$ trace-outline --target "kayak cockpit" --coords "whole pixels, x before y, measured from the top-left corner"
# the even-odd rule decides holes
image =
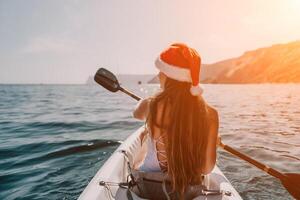
[[[101,168],[83,191],[79,197],[80,200],[113,199],[130,199],[128,195],[130,191],[132,199],[145,199],[138,196],[138,195],[142,196],[136,189],[128,190],[130,184],[130,180],[132,180],[131,171],[136,173],[136,170],[130,168],[138,161],[139,157],[137,156],[142,150],[141,143],[139,137],[144,128],[140,128],[126,139]],[[194,199],[207,199],[205,200],[218,199],[238,200],[242,199],[240,196],[217,166],[216,165],[212,172],[208,175],[206,175],[203,183],[205,187],[202,188],[197,185],[196,189],[200,194]],[[160,189],[164,191],[163,184],[163,180],[161,175],[150,174],[144,173],[144,175],[139,174],[139,178],[143,177],[143,181],[150,178],[156,180],[160,180],[157,184]],[[157,185],[156,187],[146,187],[147,189],[152,188],[157,189]],[[169,186],[165,185],[167,193]],[[146,183],[150,185],[154,183]],[[150,193],[154,192],[150,189]]]

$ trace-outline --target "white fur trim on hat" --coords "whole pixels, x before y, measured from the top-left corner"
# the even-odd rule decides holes
[[[172,65],[169,64],[161,60],[160,57],[158,57],[155,62],[155,66],[162,72],[167,76],[172,79],[179,81],[186,82],[192,82],[190,71],[189,69],[182,68]]]
[[[198,96],[202,95],[203,91],[203,88],[199,85],[195,85],[197,86],[192,86],[190,89],[191,94],[194,96]]]

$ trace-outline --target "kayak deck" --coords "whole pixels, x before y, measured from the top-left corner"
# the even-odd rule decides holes
[[[137,157],[136,155],[141,151],[141,145],[139,137],[140,133],[144,130],[140,128],[126,139],[111,156],[99,170],[84,190],[79,197],[79,200],[114,199],[113,195],[114,196],[118,190],[118,186],[109,185],[109,190],[105,187],[98,184],[102,181],[107,182],[117,183],[126,182],[128,171],[127,161],[124,155],[121,151],[126,151],[127,154],[132,167],[136,161]],[[223,195],[218,195],[200,196],[194,199],[201,199],[212,200],[216,199],[221,200],[240,200],[242,199],[238,193],[217,166],[216,166],[210,174],[206,176],[205,181],[205,185],[211,190],[222,190],[231,193],[231,196]]]

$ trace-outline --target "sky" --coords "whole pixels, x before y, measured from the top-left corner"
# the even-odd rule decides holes
[[[154,60],[167,46],[174,42],[183,42],[196,49],[202,57],[202,62],[207,64],[242,55],[246,51],[279,43],[286,43],[300,39],[300,0],[142,0],[28,0],[24,1],[14,0],[0,0],[0,83],[58,83],[77,84],[84,83],[89,76],[94,74],[99,67],[105,67],[118,74],[153,74],[158,72],[154,66]]]

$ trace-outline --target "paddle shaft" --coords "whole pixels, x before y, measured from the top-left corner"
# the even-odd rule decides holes
[[[127,90],[122,87],[120,87],[119,90],[130,96],[136,100],[138,101],[142,99],[131,92]]]
[[[269,167],[269,166],[263,164],[238,151],[229,146],[224,144],[221,141],[220,143],[220,147],[221,147],[225,150],[238,157],[244,160],[260,169],[264,171],[272,176],[273,176],[281,180],[288,178],[285,175],[274,169]]]

